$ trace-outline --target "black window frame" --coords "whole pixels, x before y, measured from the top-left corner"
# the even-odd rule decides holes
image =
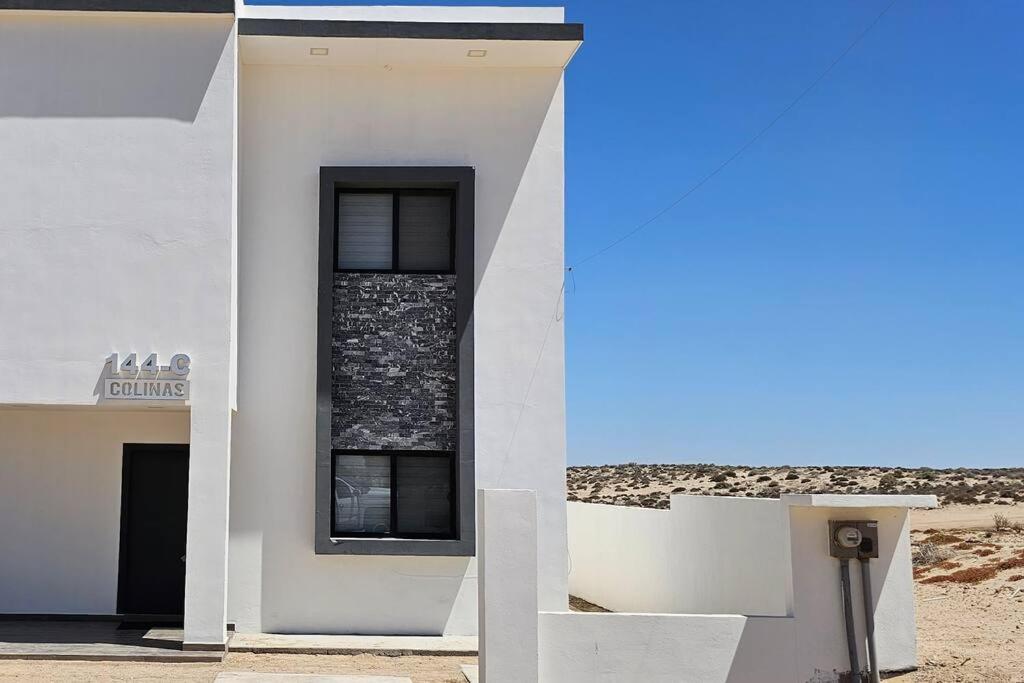
[[[476,551],[474,320],[475,272],[475,169],[467,166],[325,166],[320,168],[317,329],[314,522],[313,552],[318,555],[473,557]],[[453,539],[334,536],[334,458],[331,438],[333,298],[337,262],[335,254],[337,189],[366,190],[385,188],[437,190],[444,189],[454,191],[456,227],[453,242],[455,253],[456,325],[456,437],[454,463],[456,474],[456,535]]]
[[[333,538],[356,538],[442,540],[455,540],[457,535],[458,487],[456,468],[456,455],[454,451],[414,450],[332,449],[331,533]],[[337,462],[339,456],[378,456],[389,457],[390,467],[390,531],[385,533],[344,531],[339,531],[336,527],[336,496],[335,491]],[[449,505],[450,511],[448,532],[442,534],[401,532],[398,528],[398,462],[400,457],[419,457],[444,458],[448,459],[449,481]]]
[[[456,270],[456,194],[453,189],[439,188],[395,188],[381,187],[355,188],[342,186],[336,188],[334,206],[334,273],[378,273],[401,274],[454,274]],[[379,194],[392,196],[392,266],[387,269],[374,269],[340,268],[338,264],[339,229],[338,210],[341,194]],[[449,241],[448,268],[438,270],[406,269],[400,267],[401,195],[422,196],[445,196],[449,198]]]

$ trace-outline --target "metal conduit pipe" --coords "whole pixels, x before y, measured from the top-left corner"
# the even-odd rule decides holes
[[[861,672],[859,662],[855,628],[854,623],[853,604],[850,575],[849,558],[840,558],[840,578],[843,602],[843,612],[851,672],[851,683],[862,683]]]
[[[864,607],[870,679],[871,683],[880,683],[880,673],[878,669],[875,636],[875,627],[873,613],[873,605],[870,572],[870,560],[866,558],[860,559],[862,581],[863,603]]]

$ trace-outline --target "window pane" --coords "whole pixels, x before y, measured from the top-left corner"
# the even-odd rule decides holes
[[[403,193],[400,197],[399,210],[399,269],[407,271],[452,271],[450,245],[451,221],[451,197],[447,195],[420,195]]]
[[[338,267],[342,269],[387,270],[392,269],[392,239],[393,198],[390,194],[340,193],[338,201],[337,251],[338,257]]]
[[[391,482],[390,455],[335,455],[335,476],[334,485],[335,507],[334,533],[338,535],[355,532],[376,533],[387,533],[391,531],[390,516]]]
[[[428,534],[446,536],[452,533],[451,468],[451,456],[404,456],[398,456],[397,471],[397,526],[398,534]]]

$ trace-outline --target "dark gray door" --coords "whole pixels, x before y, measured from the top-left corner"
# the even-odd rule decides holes
[[[122,614],[157,615],[184,615],[185,566],[189,449],[188,445],[125,444],[123,455],[120,559],[118,591],[118,612]]]

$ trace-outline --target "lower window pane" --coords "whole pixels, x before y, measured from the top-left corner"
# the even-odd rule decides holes
[[[427,456],[400,455],[397,464],[397,534],[425,534],[449,537],[452,533],[452,468],[450,455]]]
[[[386,534],[391,532],[390,508],[391,498],[391,457],[387,455],[336,455],[334,478],[334,531],[335,535],[344,535],[348,533],[369,533]]]

